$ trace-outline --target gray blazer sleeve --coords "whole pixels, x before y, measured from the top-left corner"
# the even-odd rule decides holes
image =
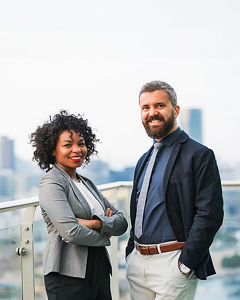
[[[54,229],[62,238],[65,242],[72,243],[85,246],[106,246],[110,245],[110,241],[108,236],[98,232],[83,225],[78,223],[67,198],[66,191],[67,188],[62,181],[57,178],[51,178],[46,175],[40,182],[39,191],[39,199],[45,221],[47,222],[48,230],[54,227]]]
[[[122,213],[121,212],[116,210],[114,206],[113,206],[105,199],[107,207],[114,211],[112,217],[102,216],[103,215],[97,216],[102,222],[102,228],[100,232],[101,235],[108,234],[111,236],[118,236],[123,234],[127,229],[127,222]]]
[[[92,187],[97,193],[105,207],[105,209],[109,208],[113,211],[113,215],[110,217],[105,216],[101,215],[97,216],[102,222],[102,228],[100,232],[101,235],[107,234],[111,236],[118,236],[123,234],[127,229],[128,225],[126,220],[122,212],[118,210],[102,195],[94,184],[90,181],[89,182],[91,183]]]

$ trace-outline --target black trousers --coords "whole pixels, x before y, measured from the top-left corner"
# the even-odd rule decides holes
[[[109,262],[106,256],[106,251],[105,247],[88,247],[88,258],[87,263],[86,274],[85,278],[80,278],[67,276],[54,272],[52,272],[44,276],[45,285],[48,298],[48,300],[112,300],[110,288],[110,279],[111,267]]]

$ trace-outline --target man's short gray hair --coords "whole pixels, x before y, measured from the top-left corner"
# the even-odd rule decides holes
[[[167,83],[163,81],[158,81],[152,81],[145,84],[142,87],[139,94],[139,99],[141,95],[146,92],[153,92],[157,90],[162,90],[166,92],[170,101],[172,106],[175,107],[177,104],[177,96],[175,90]]]

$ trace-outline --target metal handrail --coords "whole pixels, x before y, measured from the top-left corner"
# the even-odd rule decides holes
[[[32,197],[30,198],[24,198],[24,199],[8,201],[4,202],[0,202],[0,213],[5,212],[17,210],[24,208],[36,206],[40,205],[39,204],[39,202],[38,197]]]
[[[16,200],[1,202],[0,203],[0,213],[5,212],[12,211],[20,209],[39,205],[39,201],[37,196],[33,197]],[[111,189],[119,188],[123,187],[130,188],[132,187],[132,181],[120,181],[116,182],[99,185],[97,186],[100,191],[103,191]]]
[[[238,187],[239,186],[240,188],[240,181],[223,181],[221,183],[223,188],[224,187]]]
[[[7,201],[5,202],[0,202],[0,213],[3,212],[11,211],[20,209],[33,206],[37,206],[39,205],[39,201],[37,195],[36,197],[26,198],[18,200]],[[131,182],[133,181],[118,181],[116,182],[108,183],[100,185],[97,186],[100,191],[110,190],[111,189],[124,187],[127,188],[131,188],[133,183]],[[240,181],[222,181],[222,187],[240,187]]]

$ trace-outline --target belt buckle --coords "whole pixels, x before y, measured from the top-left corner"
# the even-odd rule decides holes
[[[157,249],[159,254],[163,252],[161,252],[160,244],[155,245],[157,246]]]
[[[141,247],[136,241],[135,243],[135,247],[137,250],[137,251],[141,253],[140,250],[141,252]]]

